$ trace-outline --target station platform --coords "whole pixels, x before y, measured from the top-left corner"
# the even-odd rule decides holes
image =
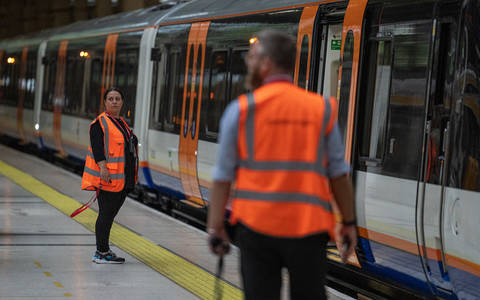
[[[216,278],[217,259],[209,250],[206,243],[206,233],[128,198],[116,218],[110,236],[112,250],[127,261],[123,264],[97,264],[91,261],[95,248],[94,228],[98,207],[95,203],[88,209],[74,218],[70,218],[71,213],[92,197],[92,192],[80,190],[81,180],[79,176],[31,155],[0,145],[0,299],[55,299],[59,298],[80,299],[243,299],[238,258],[239,249],[234,246],[224,260],[224,268],[221,279]],[[354,299],[332,289],[328,289],[328,299]],[[286,274],[281,299],[288,299],[288,287]]]

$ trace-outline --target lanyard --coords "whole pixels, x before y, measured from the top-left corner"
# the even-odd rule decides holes
[[[102,184],[101,183],[97,189],[96,187],[96,191],[95,193],[89,201],[73,212],[70,216],[72,218],[89,208],[95,201],[97,198],[99,193],[102,186]]]
[[[113,119],[113,121],[117,123],[119,128],[121,129],[124,134],[129,138],[127,139],[130,139],[131,134],[129,130],[128,126],[126,126],[124,127],[128,130],[127,131],[126,133],[125,131],[118,121],[112,116],[111,115],[110,113],[106,112],[107,115]]]

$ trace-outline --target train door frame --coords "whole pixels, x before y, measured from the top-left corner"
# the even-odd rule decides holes
[[[339,128],[343,135],[345,150],[345,161],[352,164],[352,150],[356,142],[354,142],[354,120],[356,108],[355,107],[357,96],[357,85],[359,81],[359,67],[362,49],[361,49],[364,25],[364,17],[368,0],[350,0],[346,9],[343,21],[343,26],[341,40],[340,65],[338,77],[337,95],[338,107],[338,114],[337,116]],[[366,226],[364,207],[359,206],[357,201],[356,208],[356,212],[358,225],[359,237],[364,236],[368,236],[362,228]],[[364,257],[369,260],[372,257],[369,244],[364,239],[365,243],[358,245],[362,250]],[[353,253],[348,259],[349,263],[360,266],[360,264],[357,253]],[[350,70],[347,72],[344,68],[349,65]],[[346,57],[347,53],[349,57]]]
[[[312,90],[321,95],[326,99],[332,97],[336,98],[339,82],[338,77],[341,64],[341,41],[344,24],[343,20],[346,12],[346,5],[336,4],[329,4],[321,5],[303,12],[300,23],[297,44],[297,70],[299,74],[307,65],[309,71],[304,76],[306,83],[306,88]],[[340,239],[336,243],[327,249],[327,258],[338,261],[338,250],[341,245]],[[310,45],[308,55],[311,59],[307,62],[301,63],[301,57],[304,53],[305,49],[300,48],[306,46],[303,42],[309,28],[310,32],[309,39]],[[348,262],[353,265],[360,267],[359,261],[355,254],[349,257]],[[339,209],[334,201],[332,205],[335,214],[339,215]],[[310,20],[311,24],[301,24]],[[296,74],[296,78],[295,82],[297,85],[297,78],[301,76]]]
[[[139,57],[138,80],[139,84],[136,90],[136,100],[137,102],[135,106],[134,127],[138,133],[139,143],[139,165],[144,171],[148,170],[148,124],[150,123],[144,120],[149,120],[149,114],[152,98],[152,92],[148,92],[152,90],[152,80],[147,80],[153,75],[154,64],[158,63],[156,60],[160,61],[160,57],[156,58],[153,58],[152,52],[155,42],[155,37],[157,33],[157,28],[153,27],[149,27],[144,29],[141,39]],[[143,82],[143,86],[139,85]]]
[[[299,24],[297,39],[297,51],[295,67],[294,78],[294,84],[299,86],[308,90],[309,86],[310,73],[312,58],[313,30],[318,9],[318,5],[314,6],[310,6],[303,9]],[[303,66],[305,70],[305,74],[301,74],[300,74]],[[305,78],[299,81],[301,75]],[[305,40],[308,43],[305,46]],[[306,49],[308,53],[304,53]]]
[[[341,66],[339,72],[339,81],[337,94],[337,98],[339,102],[338,113],[338,118],[344,117],[346,122],[345,128],[340,128],[344,136],[345,144],[345,161],[352,162],[353,139],[355,106],[357,95],[357,84],[359,80],[359,65],[363,30],[364,16],[368,0],[351,0],[345,13],[341,43]],[[345,50],[351,47],[352,53],[351,62],[351,72],[349,78],[347,78],[348,74],[344,74],[345,60]],[[349,91],[342,95],[341,91]],[[344,80],[348,80],[346,85]],[[345,110],[341,110],[344,105]],[[349,41],[347,44],[347,37]],[[343,117],[341,114],[345,114]]]
[[[442,3],[437,3],[437,10],[432,22],[432,34],[426,100],[425,132],[424,139],[424,151],[422,159],[422,176],[419,182],[417,204],[417,230],[418,240],[422,262],[424,266],[425,274],[431,284],[448,293],[452,293],[452,286],[445,257],[444,245],[445,241],[443,232],[445,212],[445,191],[448,172],[447,159],[449,150],[451,106],[453,102],[451,90],[453,85],[446,84],[447,72],[451,71],[448,65],[453,63],[456,49],[452,39],[456,34],[455,24],[453,20],[454,16],[446,16],[440,15]],[[443,10],[453,14],[454,10]]]
[[[198,140],[200,115],[202,96],[203,77],[206,49],[206,42],[210,21],[194,23],[191,26],[187,46],[185,73],[185,81],[183,97],[181,126],[179,144],[179,168],[181,181],[183,186],[186,199],[188,204],[197,207],[206,207],[206,204],[201,193],[197,171]]]

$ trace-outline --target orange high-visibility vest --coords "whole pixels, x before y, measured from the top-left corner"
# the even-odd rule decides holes
[[[107,183],[100,178],[100,169],[94,158],[91,145],[89,147],[89,151],[86,158],[82,181],[82,189],[89,190],[97,190],[102,183],[101,189],[107,191],[118,192],[123,190],[125,182],[125,174],[124,170],[125,164],[125,152],[124,137],[122,133],[104,111],[91,123],[90,128],[98,119],[104,134],[104,151],[106,159],[106,165],[111,177],[111,182]],[[121,117],[121,119],[121,120],[128,129],[128,126]]]
[[[326,175],[325,136],[331,132],[336,119],[336,101],[332,98],[327,102],[319,95],[305,91],[287,82],[274,82],[261,87],[252,93],[238,97],[240,110],[237,148],[240,161],[236,176],[236,190],[232,205],[231,220],[233,224],[240,222],[254,231],[276,237],[302,237],[327,231],[333,239],[334,218],[331,203],[331,193],[328,179]]]

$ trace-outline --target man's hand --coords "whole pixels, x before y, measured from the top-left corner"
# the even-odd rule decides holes
[[[343,263],[346,263],[349,256],[354,253],[355,248],[357,244],[357,227],[354,225],[345,226],[347,225],[341,225],[340,231],[339,234],[341,246],[339,250],[340,251],[340,255]]]
[[[219,256],[222,256],[228,253],[230,249],[230,240],[224,228],[221,229],[209,228],[207,230],[208,234],[208,240],[207,240],[210,250],[215,254]]]

